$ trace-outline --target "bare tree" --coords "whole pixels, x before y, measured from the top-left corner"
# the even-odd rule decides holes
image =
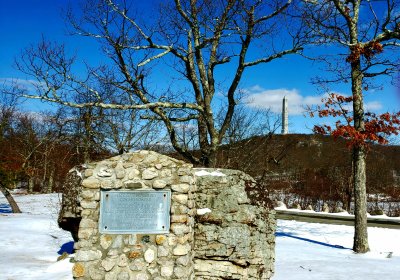
[[[3,194],[9,203],[11,207],[13,213],[21,213],[21,211],[19,207],[5,185],[4,186],[2,181],[0,181],[0,190]]]
[[[268,1],[246,0],[215,1],[205,0],[198,1],[176,0],[163,4],[157,20],[148,20],[133,13],[124,1],[102,0],[87,0],[82,17],[76,20],[71,13],[68,16],[73,33],[97,40],[109,61],[96,67],[88,67],[85,77],[72,72],[77,58],[68,56],[64,46],[43,41],[39,46],[26,49],[16,64],[18,69],[36,79],[36,91],[22,94],[26,97],[57,103],[77,108],[98,107],[105,109],[130,110],[147,109],[148,113],[147,117],[163,123],[174,149],[192,163],[213,166],[217,149],[223,140],[232,120],[237,103],[240,83],[247,68],[267,63],[287,55],[301,52],[305,39],[305,30],[300,17],[287,17],[297,11],[292,1]],[[192,122],[196,129],[196,140],[201,155],[196,155],[189,150],[185,139],[179,137],[178,130],[187,125]],[[165,73],[165,78],[170,81],[167,90],[150,86],[155,76],[161,71]],[[104,84],[112,88],[115,93],[114,97],[125,96],[121,99],[105,98],[101,91]],[[215,111],[218,102],[226,108],[222,122],[217,122]],[[91,94],[91,100],[78,102],[73,97],[83,90]],[[224,97],[217,100],[218,94]]]
[[[270,109],[254,110],[250,110],[246,108],[244,104],[239,104],[234,113],[230,125],[222,142],[222,145],[218,152],[218,166],[226,168],[231,168],[238,169],[255,176],[254,172],[266,172],[272,156],[272,145],[275,149],[279,147],[271,144],[273,136],[279,128],[281,123],[279,115],[272,113]],[[259,167],[257,171],[254,170],[254,162],[259,162]],[[257,174],[256,180],[261,178],[261,174]],[[222,110],[221,115],[223,116],[225,112]],[[257,145],[253,144],[257,141]]]
[[[224,144],[233,144],[258,135],[261,136],[265,136],[275,134],[277,130],[281,127],[281,119],[279,114],[275,114],[269,109],[264,109],[250,110],[245,107],[245,104],[238,104],[236,109],[233,115],[231,123],[226,133],[225,137],[223,141]],[[221,114],[222,116],[226,113],[222,110]]]
[[[138,112],[134,110],[114,111],[116,110],[106,110],[105,113],[104,122],[102,128],[105,135],[105,144],[111,151],[117,151],[118,155],[133,149],[140,149],[145,147],[149,148],[160,143],[163,134],[157,122],[150,120],[142,120]]]
[[[162,138],[163,133],[160,133],[160,128],[158,122],[152,120],[152,118],[146,119],[145,115],[141,115],[138,110],[125,110],[105,109],[101,109],[101,115],[98,120],[99,126],[99,131],[103,136],[104,141],[103,145],[112,151],[116,151],[121,154],[132,149],[139,149],[145,146],[149,148],[150,147],[157,144]],[[125,104],[130,104],[131,100],[127,99],[123,101],[124,96],[121,97],[121,93],[108,84],[104,84],[102,94],[106,95],[106,98],[113,103],[122,102]]]
[[[3,160],[5,140],[10,132],[12,126],[13,118],[15,117],[16,113],[17,99],[13,96],[6,96],[0,93],[0,152],[2,155],[0,158],[0,190],[3,194],[7,200],[11,207],[13,213],[22,213],[14,199],[8,190],[8,185],[12,180],[7,164]]]
[[[355,230],[353,250],[359,253],[364,253],[369,251],[367,232],[366,162],[367,144],[376,141],[382,143],[386,142],[384,136],[396,132],[396,120],[400,113],[392,115],[388,113],[378,116],[364,112],[364,92],[373,86],[373,78],[380,76],[390,76],[396,73],[399,66],[398,46],[400,48],[400,16],[398,12],[400,2],[395,0],[379,1],[347,0],[323,0],[321,1],[306,1],[307,18],[311,29],[316,37],[317,44],[326,44],[332,47],[329,54],[321,58],[334,75],[327,79],[319,79],[318,82],[344,82],[351,81],[351,97],[332,95],[327,99],[325,104],[327,108],[320,109],[319,116],[344,116],[344,123],[337,121],[335,129],[327,126],[317,128],[318,132],[329,133],[350,139],[353,149],[353,165],[355,209]],[[352,103],[352,112],[346,108],[345,103]]]

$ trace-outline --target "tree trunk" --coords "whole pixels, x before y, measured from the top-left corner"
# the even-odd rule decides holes
[[[28,193],[33,193],[34,187],[34,180],[32,176],[29,176],[28,183]]]
[[[347,183],[346,187],[347,205],[347,209],[346,209],[350,214],[351,212],[352,192],[352,188],[354,193],[354,161],[352,158],[351,165],[351,174],[348,181],[345,183]],[[353,158],[353,155],[352,156]]]
[[[354,168],[354,195],[355,207],[354,211],[355,217],[355,232],[354,237],[353,250],[357,253],[364,253],[369,251],[368,239],[367,224],[367,206],[366,183],[366,169],[365,150],[362,146],[353,148]]]
[[[46,188],[45,193],[52,193],[53,189],[54,181],[54,174],[55,170],[53,169],[51,169],[48,180],[47,185],[47,190]]]
[[[0,190],[3,194],[7,200],[11,207],[13,213],[21,213],[21,211],[18,205],[15,201],[11,194],[10,193],[7,188],[0,183]]]
[[[364,253],[369,251],[367,227],[367,206],[366,183],[366,153],[365,148],[362,143],[355,143],[353,149],[353,172],[354,194],[355,210],[354,208],[355,222],[355,229],[353,249],[356,253]],[[357,132],[361,133],[365,131],[365,130],[362,87],[363,77],[360,60],[352,61],[351,65],[352,87],[353,105],[354,127]],[[355,139],[356,141],[361,139]]]
[[[351,211],[351,206],[352,198],[350,189],[348,190],[346,190],[346,203],[345,207],[347,207],[344,209],[350,213]],[[350,188],[353,186],[350,185],[346,187]]]
[[[207,158],[207,160],[205,166],[205,167],[210,168],[215,168],[216,166],[216,156],[217,154],[215,149],[211,148],[210,148]]]
[[[92,118],[93,118],[92,114],[92,110],[90,107],[88,111],[83,114],[84,128],[85,129],[84,134],[84,162],[86,163],[90,162],[90,157],[92,142],[91,143],[92,137]]]

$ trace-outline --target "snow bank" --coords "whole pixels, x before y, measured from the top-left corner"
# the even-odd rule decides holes
[[[207,213],[211,213],[212,211],[208,208],[205,208],[201,209],[197,209],[196,214],[200,216],[201,215],[205,215]]]
[[[350,214],[346,211],[334,213],[321,212],[317,212],[313,210],[303,210],[292,208],[287,208],[285,204],[282,203],[282,204],[277,207],[274,207],[274,209],[279,211],[283,211],[287,213],[310,213],[314,216],[318,215],[323,216],[330,216],[334,217],[337,216],[354,217],[354,215]],[[400,221],[400,217],[390,217],[385,214],[381,215],[371,215],[367,212],[368,219],[371,220],[385,220]]]
[[[197,176],[226,176],[226,175],[219,171],[216,171],[210,172],[203,170],[199,170],[201,171],[196,171],[195,174]]]

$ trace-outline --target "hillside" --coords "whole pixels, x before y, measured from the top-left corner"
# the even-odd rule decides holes
[[[326,201],[332,204],[338,201],[342,202],[342,207],[349,210],[352,197],[351,177],[352,171],[351,150],[346,146],[346,142],[342,139],[335,141],[331,136],[296,134],[287,135],[257,136],[232,145],[221,146],[218,156],[218,167],[240,169],[259,179],[266,186],[266,190],[275,190],[296,195],[296,202],[304,207],[310,204],[315,205],[315,201]],[[400,146],[392,146],[372,145],[367,155],[367,190],[370,195],[370,201],[382,201],[382,197],[388,201],[400,201]],[[399,210],[397,205],[392,215]]]
[[[351,150],[346,145],[345,141],[342,139],[335,140],[329,136],[301,134],[289,134],[285,135],[257,136],[240,142],[230,146],[223,146],[220,151],[218,164],[221,166],[239,169],[245,168],[247,172],[254,176],[260,176],[264,171],[271,174],[278,173],[282,174],[294,172],[297,170],[309,169],[316,170],[327,169],[335,167],[342,168],[351,168]],[[391,146],[373,145],[370,150],[367,157],[368,173],[370,175],[382,177],[382,175],[393,176],[393,170],[400,176],[400,146]]]

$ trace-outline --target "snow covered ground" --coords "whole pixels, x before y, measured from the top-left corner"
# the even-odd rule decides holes
[[[0,193],[0,279],[3,280],[40,280],[57,280],[72,279],[72,263],[70,263],[68,258],[61,261],[57,262],[58,252],[62,245],[72,240],[70,233],[59,229],[57,223],[57,217],[59,202],[59,198],[57,194],[38,195],[15,195],[14,197],[23,213],[21,214],[11,214],[6,200]]]
[[[339,279],[364,280],[373,280],[400,279],[400,229],[375,228],[371,227],[368,230],[371,252],[361,255],[355,254],[351,251],[354,231],[353,226],[319,224],[315,223],[308,223],[282,220],[278,220],[278,224],[276,242],[276,272],[273,280],[295,280],[299,279],[320,280],[335,280]]]
[[[371,252],[363,255],[354,254],[351,250],[353,234],[353,228],[349,226],[318,224],[279,220],[278,224],[276,242],[276,273],[272,280],[296,280],[300,279],[313,280],[343,279],[360,280],[371,280],[400,279],[400,229],[369,228]],[[15,198],[24,214],[11,214],[5,198],[0,194],[0,280],[18,280],[23,279],[34,280],[72,280],[72,263],[67,259],[57,262],[62,245],[72,241],[70,234],[58,228],[56,223],[59,200],[57,193],[49,195],[16,195]]]

